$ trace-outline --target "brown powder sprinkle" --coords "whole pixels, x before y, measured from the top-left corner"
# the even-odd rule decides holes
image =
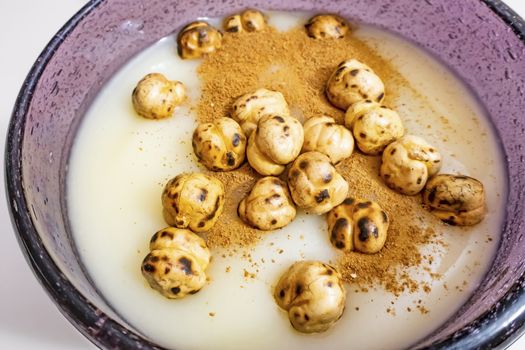
[[[397,295],[406,290],[413,292],[424,286],[430,288],[427,284],[421,284],[411,278],[409,274],[401,271],[407,268],[427,263],[419,252],[419,247],[432,242],[441,243],[433,227],[441,227],[442,223],[422,207],[420,196],[406,196],[390,190],[382,181],[379,176],[380,157],[366,156],[357,152],[348,159],[337,166],[338,171],[343,175],[348,182],[350,187],[349,195],[358,198],[366,198],[378,202],[387,213],[390,221],[387,240],[382,250],[376,254],[370,255],[353,252],[344,254],[337,264],[345,280],[351,281],[361,287],[363,291],[369,286],[379,283],[387,290]]]
[[[225,195],[225,202],[223,212],[216,223],[210,231],[206,233],[207,242],[210,248],[236,246],[249,246],[254,244],[260,240],[262,232],[249,226],[242,222],[237,213],[237,207],[240,202],[249,192],[257,180],[260,176],[246,163],[238,169],[230,172],[207,172],[222,181],[226,188]]]
[[[302,122],[307,118],[324,114],[334,117],[339,124],[343,122],[345,112],[332,106],[325,97],[325,84],[337,65],[345,59],[355,58],[369,65],[384,81],[387,93],[385,105],[393,104],[397,97],[396,92],[399,86],[411,88],[408,83],[392,66],[362,41],[352,36],[341,39],[315,40],[307,36],[303,28],[297,28],[283,33],[270,27],[260,32],[225,33],[222,48],[205,58],[199,67],[198,72],[202,85],[202,95],[196,107],[199,122],[209,122],[223,116],[229,116],[232,103],[241,95],[262,87],[282,92],[289,104],[292,114]],[[421,285],[407,274],[407,269],[426,263],[419,252],[419,247],[432,242],[440,243],[432,227],[439,227],[442,223],[423,208],[419,196],[405,196],[388,189],[379,178],[380,157],[365,156],[356,150],[352,156],[339,164],[337,168],[351,186],[349,195],[377,201],[389,215],[390,226],[385,246],[378,254],[368,255],[354,252],[341,255],[337,265],[344,279],[364,291],[376,284],[397,295],[405,291],[415,292]],[[226,201],[223,213],[214,227],[207,233],[207,241],[210,247],[250,246],[258,242],[263,233],[244,224],[237,215],[237,205],[260,176],[246,164],[239,169],[231,172],[213,172],[214,176],[220,179],[226,186]]]
[[[340,39],[315,40],[306,36],[303,28],[296,28],[284,33],[270,27],[262,31],[250,33],[226,33],[221,49],[206,57],[198,69],[202,84],[202,95],[197,107],[199,122],[208,122],[222,116],[230,115],[230,109],[235,99],[246,93],[262,87],[281,92],[290,106],[292,114],[301,121],[315,115],[326,114],[335,118],[339,123],[343,123],[344,111],[337,109],[329,103],[324,93],[325,83],[340,62],[350,58],[355,58],[366,63],[382,78],[387,88],[386,105],[396,98],[396,91],[393,87],[407,84],[403,77],[388,63],[363,42],[351,36]]]

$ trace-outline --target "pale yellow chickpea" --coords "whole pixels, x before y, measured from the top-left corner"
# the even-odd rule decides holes
[[[239,14],[227,17],[224,21],[224,29],[226,32],[230,32],[234,33],[239,32],[254,32],[263,30],[266,26],[266,19],[263,13],[259,11],[252,9],[248,9]]]
[[[315,214],[323,214],[329,211],[334,207],[340,204],[346,198],[349,188],[349,186],[345,179],[340,175],[332,164],[327,156],[321,153],[312,151],[301,154],[294,162],[290,168],[288,174],[288,184],[293,199],[297,206]]]
[[[421,191],[429,178],[437,173],[441,166],[441,156],[437,149],[420,137],[410,135],[406,135],[398,140],[393,142],[386,147],[382,156],[382,163],[380,169],[380,175],[389,187],[403,194],[414,195]]]
[[[230,118],[226,117],[216,119],[213,123],[200,123],[194,132],[192,139],[192,145],[195,153],[202,164],[212,171],[230,171],[239,167],[244,162],[247,141],[243,131],[237,122]]]
[[[180,228],[188,228],[195,232],[205,232],[215,225],[223,210],[224,202],[224,186],[221,181],[211,176],[199,173],[187,173],[178,175],[167,183],[162,194],[162,201],[164,218],[168,224]]]
[[[247,149],[247,156],[249,164],[261,175],[280,175],[284,170],[286,165],[294,160],[299,154],[303,145],[304,135],[303,127],[299,121],[292,117],[284,115],[266,115],[259,120],[257,128],[249,137]]]
[[[381,103],[385,95],[385,88],[382,81],[369,66],[355,59],[350,59],[340,63],[329,79],[326,86],[326,94],[330,102],[335,106],[341,109],[346,110],[355,103],[365,100],[369,100]]]
[[[182,29],[179,34],[177,39],[178,47],[178,52],[181,58],[186,59],[192,59],[199,58],[212,53],[216,50],[221,48],[222,44],[222,33],[214,27],[203,21],[197,21],[189,24]]]
[[[272,230],[281,228],[287,225],[295,218],[296,212],[295,206],[291,198],[286,184],[276,177],[269,176],[258,180],[250,192],[240,203],[238,209],[238,213],[241,219],[250,226],[263,230]]]
[[[186,90],[182,82],[168,80],[165,76],[159,73],[150,73],[140,80],[134,89],[132,95],[132,101],[135,111],[142,117],[150,119],[160,119],[167,118],[173,115],[175,108],[183,103],[186,95]]]
[[[370,100],[365,100],[353,104],[347,111],[345,117],[345,125],[352,130],[358,147],[363,153],[371,155],[377,155],[381,153],[387,145],[403,136],[404,132],[404,128],[400,116],[395,111]]]
[[[279,307],[287,311],[291,325],[298,331],[304,333],[316,333],[325,332],[340,319],[345,309],[346,293],[340,273],[333,267],[318,261],[301,261],[293,264],[281,277],[274,289],[274,298]]]
[[[154,234],[150,242],[150,252],[145,258],[142,263],[141,270],[143,275],[151,287],[166,297],[172,299],[179,299],[191,294],[197,293],[206,284],[206,276],[205,271],[210,261],[210,253],[204,240],[189,230],[170,227],[168,227]]]
[[[281,115],[290,116],[290,111],[288,105],[282,93],[262,88],[240,96],[234,103],[232,107],[232,113],[231,117],[240,124],[247,137],[255,130],[260,119],[267,115]]]
[[[474,225],[482,221],[486,213],[485,194],[483,183],[474,178],[462,175],[438,174],[430,179],[427,183],[423,192],[423,203],[430,209],[431,213],[446,223],[451,225],[466,226]]]
[[[309,20],[305,26],[308,36],[317,39],[324,39],[329,38],[336,39],[340,39],[347,35],[350,31],[350,27],[344,19],[336,15],[323,14],[317,15],[309,19]]]
[[[351,133],[348,129],[341,125],[336,124],[333,118],[326,116],[321,116],[319,117],[313,117],[307,120],[303,126],[305,135],[304,137],[303,152],[314,151],[320,152],[328,156],[333,164],[337,164],[344,159],[350,157],[353,151],[354,145],[354,139]]]

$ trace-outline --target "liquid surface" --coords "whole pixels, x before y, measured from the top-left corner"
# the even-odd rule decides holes
[[[201,170],[192,151],[191,136],[196,125],[196,115],[187,107],[177,109],[175,117],[158,121],[145,120],[136,115],[131,104],[131,93],[137,81],[150,72],[161,72],[171,79],[183,81],[188,89],[191,101],[196,102],[199,96],[199,83],[196,71],[200,61],[182,61],[177,57],[175,38],[165,38],[133,59],[108,82],[90,108],[80,129],[71,155],[68,178],[68,205],[73,233],[82,259],[97,286],[118,313],[145,335],[163,346],[180,349],[317,349],[321,347],[328,349],[389,349],[406,347],[428,334],[453,314],[468,297],[484,275],[495,251],[500,230],[505,187],[502,162],[496,141],[477,102],[449,71],[419,49],[396,37],[374,28],[361,27],[354,33],[392,63],[410,83],[413,89],[402,87],[393,106],[400,114],[409,133],[420,135],[438,148],[443,156],[443,173],[458,172],[478,178],[485,184],[489,214],[482,223],[471,229],[448,228],[442,235],[447,246],[430,245],[421,249],[433,256],[432,272],[443,275],[439,280],[431,280],[427,273],[414,269],[409,273],[432,286],[429,292],[405,293],[397,298],[381,289],[358,292],[349,284],[346,310],[341,320],[325,334],[303,335],[291,329],[286,313],[279,309],[272,298],[273,287],[284,270],[295,261],[304,259],[335,260],[335,252],[328,242],[324,217],[300,215],[284,229],[267,234],[255,247],[230,251],[214,250],[212,262],[207,272],[211,282],[198,293],[182,300],[168,300],[150,288],[140,273],[140,262],[148,252],[149,239],[156,231],[165,227],[160,199],[165,182],[180,173]],[[270,15],[271,23],[282,30],[304,22],[304,16],[276,13]]]

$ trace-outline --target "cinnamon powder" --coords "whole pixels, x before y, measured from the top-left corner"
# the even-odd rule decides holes
[[[292,115],[302,121],[313,116],[328,115],[343,123],[344,112],[332,106],[327,100],[324,92],[326,81],[341,61],[351,58],[355,58],[369,65],[382,79],[386,87],[386,99],[384,103],[388,105],[396,99],[396,88],[400,86],[408,87],[408,82],[387,62],[363,42],[350,35],[342,39],[332,39],[316,40],[308,37],[303,28],[296,28],[284,33],[270,27],[260,32],[225,33],[222,48],[204,59],[198,70],[202,86],[202,95],[196,107],[199,122],[210,122],[217,118],[230,115],[232,104],[239,96],[262,87],[281,92],[290,106]],[[438,227],[442,223],[422,208],[419,196],[405,196],[388,189],[379,178],[380,157],[365,156],[356,150],[352,156],[338,165],[337,169],[350,185],[349,195],[377,201],[389,215],[390,223],[387,241],[383,249],[377,254],[369,255],[354,252],[342,254],[337,264],[345,280],[363,289],[379,284],[396,295],[406,290],[415,291],[421,286],[405,272],[408,268],[423,265],[425,261],[419,252],[420,246],[437,241],[437,235],[431,227]],[[207,240],[210,247],[250,246],[256,243],[264,233],[245,225],[237,216],[237,206],[260,176],[246,164],[234,172],[213,173],[227,188],[225,209],[216,225],[207,233]]]

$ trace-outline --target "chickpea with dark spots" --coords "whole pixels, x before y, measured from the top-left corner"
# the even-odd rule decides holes
[[[305,24],[305,28],[309,37],[316,39],[340,39],[344,37],[350,33],[350,27],[346,21],[342,18],[336,15],[325,14],[321,14],[313,17]]]
[[[215,223],[222,212],[224,204],[224,186],[221,181],[211,176],[199,173],[190,173],[180,175],[168,182],[165,187],[169,189],[168,192],[178,192],[179,194],[176,199],[169,196],[163,195],[162,200],[164,218],[168,224],[181,228],[189,228],[195,232],[204,232],[209,230]],[[173,185],[178,182],[178,186]]]
[[[199,124],[195,130],[192,138],[193,142],[192,145],[195,153],[201,163],[209,169],[213,171],[230,171],[236,169],[244,162],[247,140],[239,124],[231,118],[224,117],[216,120],[212,123]]]
[[[285,169],[287,164],[293,161],[299,155],[303,144],[304,136],[303,126],[297,119],[287,115],[265,115],[259,119],[254,133],[253,131],[248,140],[247,151],[247,156],[250,166],[260,174],[264,176],[276,176],[281,174]],[[285,133],[284,126],[290,127]]]
[[[262,88],[243,95],[236,100],[233,105],[233,112],[231,116],[233,119],[239,123],[246,136],[249,137],[257,128],[258,121],[264,116],[271,115],[286,116],[291,114],[287,103],[282,93]]]
[[[294,162],[289,170],[288,183],[293,200],[300,207],[312,213],[319,214],[324,214],[340,203],[345,199],[348,192],[348,184],[331,163],[329,157],[319,152],[314,151],[301,154]],[[325,181],[330,177],[331,181]]]
[[[326,88],[326,93],[329,100],[335,107],[346,110],[353,104],[368,98],[368,96],[379,96],[383,95],[377,102],[381,102],[384,97],[384,84],[381,80],[369,67],[355,59],[351,59],[341,63],[338,69],[332,74],[327,83]]]
[[[237,211],[240,218],[248,225],[263,230],[274,230],[286,226],[295,218],[296,212],[295,206],[292,200],[286,184],[276,177],[264,177],[256,182],[250,192],[239,204]]]
[[[208,55],[221,48],[223,36],[221,32],[206,22],[202,21],[197,21],[189,24],[180,31],[177,38],[178,52],[182,59],[193,59],[202,57]]]
[[[227,17],[224,21],[223,26],[226,32],[254,32],[261,31],[265,29],[267,25],[266,17],[262,12],[252,9],[248,9],[239,14],[237,14]]]
[[[172,116],[173,109],[183,103],[186,97],[186,89],[183,83],[179,81],[173,81],[168,79],[163,75],[159,73],[151,73],[142,78],[134,89],[132,95],[132,101],[135,111],[141,116],[148,119],[164,119]]]
[[[142,265],[142,274],[152,288],[156,290],[164,296],[168,298],[183,298],[195,290],[200,290],[204,285],[206,281],[205,270],[209,263],[211,258],[210,253],[204,240],[189,230],[169,227],[157,232],[153,235],[156,239],[151,238],[150,245],[150,252],[144,259]]]
[[[341,275],[331,267],[318,261],[302,261],[294,264],[282,275],[275,288],[274,297],[277,305],[286,311],[293,327],[301,333],[317,333],[326,331],[338,321],[343,313],[346,296],[346,292],[343,285]]]
[[[387,146],[383,152],[380,170],[380,174],[387,186],[403,194],[410,195],[414,195],[420,192],[424,187],[428,179],[436,174],[439,170],[441,166],[441,155],[437,152],[432,153],[427,152],[432,146],[420,137],[412,135],[405,135]]]
[[[347,198],[348,200],[344,202],[330,211],[327,216],[328,230],[331,243],[338,249],[348,252],[355,250],[367,254],[373,254],[379,252],[383,247],[387,238],[388,226],[388,219],[387,215],[376,202],[361,199]]]
[[[431,213],[446,223],[459,226],[468,226],[475,225],[483,220],[486,213],[485,194],[483,185],[479,180],[463,175],[439,174],[430,179],[427,183],[423,191],[423,202],[429,209]]]

